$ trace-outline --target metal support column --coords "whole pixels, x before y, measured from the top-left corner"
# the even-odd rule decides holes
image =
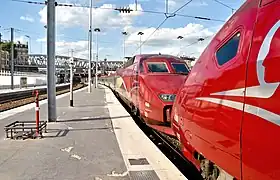
[[[125,37],[124,35],[123,44],[123,65],[125,62]]]
[[[141,34],[140,37],[140,45],[139,43],[140,50],[139,48],[140,51],[140,55],[141,53]]]
[[[168,0],[166,0],[166,14],[168,14],[168,9],[169,3],[168,5]]]
[[[96,58],[95,73],[95,88],[97,88],[98,84],[98,75],[97,77],[98,69],[98,48],[99,50],[98,45],[98,31],[96,31]]]
[[[14,89],[14,28],[11,28],[11,50],[10,54],[11,64],[10,63],[11,67],[10,65],[11,69],[10,67],[11,75],[11,89]]]
[[[2,70],[2,66],[1,68],[2,64],[2,35],[0,32],[0,70]],[[4,63],[3,62],[3,64],[4,64]]]
[[[92,13],[93,3],[92,1],[94,0],[90,0],[90,7],[89,22],[89,60],[88,75],[88,91],[90,94],[91,90],[91,70],[92,54]]]
[[[47,86],[48,106],[48,122],[56,122],[57,117],[56,116],[56,92],[55,71],[55,0],[48,0],[47,7]]]

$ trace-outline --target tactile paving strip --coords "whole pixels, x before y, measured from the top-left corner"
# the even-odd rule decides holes
[[[132,165],[149,165],[149,163],[146,158],[140,158],[138,159],[128,159],[131,166]]]
[[[148,170],[146,171],[131,171],[129,172],[130,176],[130,179],[133,180],[160,180],[155,171],[153,170]]]

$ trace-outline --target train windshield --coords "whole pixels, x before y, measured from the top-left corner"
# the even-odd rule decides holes
[[[169,72],[167,67],[166,63],[162,62],[148,62],[147,64],[149,72]]]
[[[182,63],[172,63],[171,62],[172,66],[176,72],[177,73],[188,74],[189,72],[188,68],[187,68],[186,64]]]

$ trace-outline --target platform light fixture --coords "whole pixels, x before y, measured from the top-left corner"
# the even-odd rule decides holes
[[[140,33],[139,31],[137,35],[139,35],[140,37],[140,42],[139,47],[140,53],[141,55],[141,36],[144,35],[144,33],[140,31]]]
[[[124,31],[122,32],[123,36],[123,65],[125,62],[125,36],[129,35],[128,34],[128,33]]]
[[[101,31],[100,28],[95,28],[94,30],[96,33],[96,56],[95,71],[95,88],[97,88],[98,82],[97,83],[98,79],[97,73],[98,71],[98,50],[99,52],[98,43],[98,33]]]
[[[179,56],[181,53],[181,40],[185,37],[181,36],[178,36],[177,39],[179,39]]]

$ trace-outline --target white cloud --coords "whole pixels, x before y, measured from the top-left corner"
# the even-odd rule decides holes
[[[143,41],[148,40],[145,42],[145,46],[162,47],[162,46],[171,45],[177,44],[179,40],[177,38],[179,35],[185,37],[182,39],[182,43],[189,43],[194,41],[201,37],[205,37],[208,36],[213,35],[213,31],[212,33],[208,28],[204,28],[204,26],[199,24],[197,24],[189,23],[188,25],[182,28],[162,28],[158,30],[147,40],[147,39],[150,35],[155,29],[154,27],[150,28],[142,29],[137,28],[145,34],[141,36],[142,40]],[[139,42],[139,35],[137,35],[138,31],[136,31],[131,34],[128,38],[128,43],[133,44]]]
[[[27,15],[25,16],[21,16],[20,19],[25,21],[34,22],[34,20],[31,16]]]
[[[113,28],[122,27],[133,24],[133,17],[141,15],[141,12],[137,11],[133,11],[130,13],[120,13],[117,11],[111,9],[116,7],[116,6],[112,4],[104,4],[100,7],[95,9],[93,9],[93,27],[106,28]],[[89,13],[89,9],[88,8],[76,7],[64,7],[58,6],[56,9],[56,21],[58,25],[61,25],[65,27],[82,26],[85,28],[88,28]],[[48,23],[47,22],[47,8],[46,6],[38,13],[41,17],[40,21],[44,24]],[[134,10],[136,8],[135,4],[130,4],[129,7]],[[137,8],[138,10],[142,10],[141,5],[137,3]]]
[[[177,55],[185,55],[190,56],[199,57],[212,38],[216,34],[217,29],[213,30],[206,28],[200,24],[196,24],[190,23],[186,26],[181,28],[163,28],[159,29],[156,33],[147,40],[142,47],[142,53],[157,53]],[[127,40],[126,44],[131,46],[134,45],[139,45],[139,39],[140,41],[139,35],[136,34],[141,31],[145,34],[142,37],[142,42],[146,40],[155,29],[156,28],[131,28],[129,29],[139,30],[130,34]],[[180,49],[180,42],[177,38],[179,35],[185,37],[181,41],[181,52]],[[199,38],[204,38],[205,40],[201,42],[197,42]]]

